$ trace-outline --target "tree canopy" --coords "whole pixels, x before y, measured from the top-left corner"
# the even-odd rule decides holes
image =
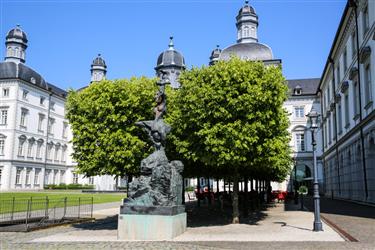
[[[282,181],[288,173],[291,162],[289,144],[289,134],[287,130],[289,123],[286,112],[282,106],[287,97],[287,86],[280,67],[272,66],[266,66],[260,62],[254,62],[244,61],[233,57],[229,62],[220,61],[213,66],[192,69],[183,73],[180,77],[181,89],[177,91],[168,104],[169,110],[167,121],[172,125],[173,131],[171,138],[178,154],[186,161],[190,162],[187,167],[187,172],[203,176],[231,176],[235,174],[256,177],[273,181]],[[192,162],[199,163],[199,170]]]
[[[67,103],[67,114],[73,134],[73,157],[78,163],[77,168],[79,172],[89,176],[109,174],[110,175],[123,176],[126,174],[137,174],[141,160],[149,154],[150,146],[145,134],[140,127],[134,125],[137,121],[153,119],[153,100],[156,89],[155,79],[141,78],[133,78],[129,80],[118,80],[112,81],[106,80],[99,82],[93,82],[85,89],[77,91],[69,91]]]

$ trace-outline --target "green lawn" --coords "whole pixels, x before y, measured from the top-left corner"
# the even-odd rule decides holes
[[[91,199],[94,204],[103,203],[115,202],[119,202],[127,195],[123,193],[118,194],[98,193],[82,193],[75,191],[59,191],[28,192],[0,192],[0,214],[9,213],[12,211],[15,212],[20,212],[27,211],[28,200],[32,199],[32,205],[31,210],[42,210],[47,207],[46,202],[48,196],[48,208],[57,207],[61,207],[65,206],[65,202],[64,198],[67,197],[66,202],[67,206],[76,206],[79,204],[91,204]]]

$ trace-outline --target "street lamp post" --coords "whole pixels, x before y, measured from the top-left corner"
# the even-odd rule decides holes
[[[305,115],[308,117],[309,121],[310,128],[312,136],[313,156],[314,166],[314,178],[313,182],[314,194],[313,198],[314,200],[314,218],[313,231],[323,231],[322,224],[320,217],[320,203],[319,188],[317,170],[316,146],[315,133],[318,128],[318,122],[320,114],[313,108],[312,109],[309,114]]]

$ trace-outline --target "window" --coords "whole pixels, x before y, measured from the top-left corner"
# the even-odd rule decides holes
[[[298,107],[295,107],[295,117],[299,118],[303,118],[304,116],[304,107],[302,106]]]
[[[66,171],[62,170],[60,172],[60,183],[65,183],[65,172]]]
[[[19,139],[18,155],[19,156],[24,156],[24,146],[26,138],[21,136]]]
[[[39,160],[42,156],[42,148],[43,142],[42,140],[38,140],[36,154],[36,158],[39,158]]]
[[[78,184],[78,174],[77,173],[73,173],[73,182],[72,180],[73,184]]]
[[[332,141],[332,126],[331,117],[329,117],[328,120],[328,141],[330,145]]]
[[[366,64],[364,78],[365,84],[365,103],[367,104],[372,101],[372,90],[371,75],[370,64],[368,64],[367,66]]]
[[[55,110],[55,102],[51,101],[50,106],[50,108],[51,110]]]
[[[65,162],[66,160],[66,151],[67,147],[65,144],[62,148],[61,159],[62,162]]]
[[[340,134],[342,131],[342,113],[341,100],[337,105],[337,110],[338,124],[338,128]]]
[[[27,168],[26,171],[26,178],[25,183],[26,185],[30,185],[31,183],[31,176],[30,176],[32,168],[31,170],[31,168]]]
[[[337,83],[339,84],[341,81],[340,68],[340,64],[339,63],[341,62],[338,62],[337,69]]]
[[[21,184],[21,180],[22,168],[17,168],[16,173],[16,178],[15,183],[16,185],[20,185]]]
[[[94,177],[89,177],[89,185],[93,185],[94,183]]]
[[[52,153],[53,145],[54,144],[50,143],[48,144],[47,145],[47,160],[52,160]]]
[[[345,118],[345,127],[348,127],[350,125],[349,116],[349,96],[348,91],[346,91],[344,100]]]
[[[41,96],[40,99],[40,105],[44,106],[45,99],[46,98]]]
[[[2,96],[5,97],[9,97],[9,92],[10,94],[9,88],[3,88],[2,92]]]
[[[0,112],[0,125],[7,125],[8,114],[8,110],[6,109],[1,109]]]
[[[343,58],[344,72],[348,71],[347,70],[347,50],[345,46],[344,55],[343,53]]]
[[[33,157],[33,153],[34,143],[35,142],[34,138],[32,138],[28,140],[28,146],[27,153],[27,157]]]
[[[366,34],[369,29],[369,21],[368,8],[367,5],[363,12],[362,20],[363,24],[362,22],[363,30],[363,36],[364,38]]]
[[[27,97],[29,92],[27,90],[23,90],[22,94],[22,98],[23,100],[27,100]]]
[[[357,33],[354,31],[351,37],[351,45],[352,53],[352,57],[353,59],[356,55],[357,51],[356,43],[357,45]]]
[[[51,118],[49,118],[48,122],[48,126],[47,131],[49,134],[53,134],[53,125],[55,121],[55,119]]]
[[[296,133],[296,141],[297,151],[301,152],[305,151],[305,137],[304,133],[300,132],[298,133]]]
[[[34,184],[35,185],[39,185],[40,179],[40,177],[41,169],[35,169]]]
[[[355,118],[360,112],[359,97],[359,87],[357,81],[355,81],[353,85],[354,90],[353,93],[354,110],[354,114]]]
[[[38,130],[39,132],[43,132],[43,122],[45,118],[45,115],[43,114],[39,114],[38,126]]]
[[[65,122],[63,122],[63,126],[62,137],[65,138],[67,137],[67,130],[68,124]]]
[[[58,170],[54,170],[53,177],[53,183],[51,184],[57,184],[56,180],[57,181]]]
[[[56,145],[55,148],[54,156],[54,160],[57,161],[59,160],[59,157],[60,145]]]
[[[2,179],[2,167],[0,167],[0,185],[1,187]]]
[[[5,139],[6,137],[4,135],[0,134],[0,155],[4,155],[5,149]]]
[[[21,109],[21,113],[20,126],[25,127],[26,127],[26,117],[28,113],[28,110],[23,108]]]
[[[50,169],[46,169],[45,172],[44,181],[45,185],[48,185],[50,181],[50,177],[51,171]]]

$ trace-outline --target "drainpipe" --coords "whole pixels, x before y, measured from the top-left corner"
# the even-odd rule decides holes
[[[336,155],[337,174],[338,180],[338,188],[339,194],[341,194],[341,190],[340,173],[340,165],[338,147],[337,143],[338,139],[337,120],[337,116],[336,103],[335,104],[335,109],[334,116],[335,122],[334,127],[335,125],[336,145],[335,149]],[[331,63],[333,87],[334,99],[336,95],[336,88],[335,69],[335,64],[333,59],[332,58],[328,58]],[[333,194],[332,195],[333,197]]]
[[[357,12],[358,6],[355,0],[350,0],[350,6],[354,9],[355,17],[355,22],[356,34],[357,34],[356,38],[357,58],[358,78],[359,98],[359,105],[360,109],[359,111],[360,119],[359,123],[361,123],[363,119],[362,114],[362,105],[361,84],[361,75],[359,57],[360,57],[359,44],[359,39],[358,18],[358,14]],[[361,125],[360,128],[361,145],[362,153],[362,160],[363,170],[364,180],[364,184],[366,199],[367,201],[368,196],[367,175],[366,167],[365,152],[364,137],[363,132],[363,128]]]

